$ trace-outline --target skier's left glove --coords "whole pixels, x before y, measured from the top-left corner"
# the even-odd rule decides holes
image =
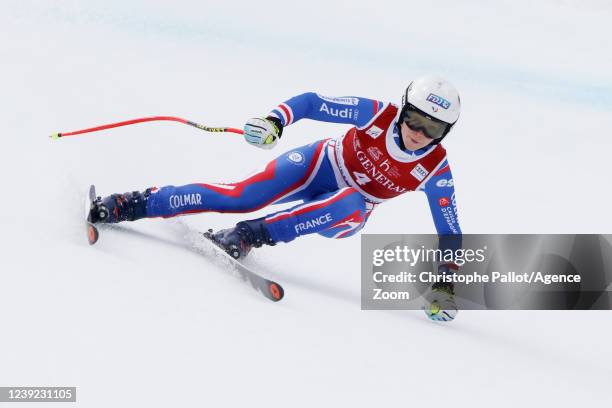
[[[457,306],[455,300],[454,283],[441,282],[439,283],[434,283],[430,292],[425,295],[425,299],[426,303],[423,309],[428,318],[435,321],[452,321],[456,316],[458,312]],[[452,274],[456,273],[458,268],[454,265],[443,265],[438,268],[438,274]]]
[[[244,127],[244,137],[247,142],[258,147],[265,149],[271,149],[275,146],[282,135],[283,126],[280,120],[272,116],[268,116],[267,118],[253,118],[248,120]]]

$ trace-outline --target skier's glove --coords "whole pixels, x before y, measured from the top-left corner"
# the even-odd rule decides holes
[[[454,287],[453,283],[439,282],[441,283],[434,283],[430,292],[425,295],[425,299],[426,303],[423,309],[428,318],[435,321],[452,321],[456,316],[458,312],[457,306],[455,300]],[[453,274],[457,272],[456,265],[441,265],[438,270],[438,274]]]
[[[244,137],[247,142],[258,147],[265,149],[271,149],[276,145],[282,134],[283,126],[278,118],[270,116],[264,119],[262,118],[253,118],[248,120],[244,127]]]

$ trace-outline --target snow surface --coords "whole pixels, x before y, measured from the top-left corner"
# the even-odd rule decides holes
[[[0,86],[3,133],[0,161],[3,193],[0,203],[1,246],[0,301],[0,385],[78,386],[78,407],[247,406],[461,406],[486,407],[610,405],[611,354],[610,312],[461,312],[453,324],[432,324],[419,312],[360,311],[359,238],[332,241],[316,236],[257,251],[249,262],[284,285],[287,297],[278,305],[268,301],[192,248],[191,231],[233,225],[241,216],[208,214],[173,220],[145,220],[103,233],[98,245],[89,248],[83,235],[81,197],[93,182],[102,194],[164,185],[237,180],[287,149],[341,133],[347,127],[305,121],[288,128],[276,152],[258,151],[233,134],[209,134],[176,123],[143,124],[53,143],[46,135],[139,116],[177,115],[214,126],[241,126],[245,119],[264,114],[276,103],[310,89],[329,95],[356,95],[397,102],[411,77],[430,72],[446,76],[460,88],[464,107],[461,120],[445,144],[454,170],[463,231],[473,233],[610,233],[610,174],[607,163],[612,123],[612,53],[609,2],[592,0],[391,2],[387,1],[229,2],[187,1],[2,1]],[[379,207],[368,224],[365,233],[431,233],[434,229],[423,194],[410,194]]]

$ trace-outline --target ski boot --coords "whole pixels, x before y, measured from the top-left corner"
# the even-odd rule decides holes
[[[152,189],[148,188],[143,194],[137,191],[120,194],[113,194],[104,198],[98,197],[92,204],[88,219],[92,223],[116,223],[124,221],[134,221],[146,217],[146,203]]]
[[[258,248],[265,244],[272,246],[276,244],[270,236],[265,223],[264,218],[254,220],[238,222],[234,228],[221,230],[215,233],[211,230],[204,234],[214,242],[232,257],[237,260],[246,257],[252,248]]]

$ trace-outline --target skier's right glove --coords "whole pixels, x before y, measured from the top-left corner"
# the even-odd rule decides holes
[[[267,149],[271,149],[276,145],[282,134],[283,126],[279,119],[271,116],[264,118],[253,118],[248,120],[244,127],[244,137],[247,142],[260,148]]]

